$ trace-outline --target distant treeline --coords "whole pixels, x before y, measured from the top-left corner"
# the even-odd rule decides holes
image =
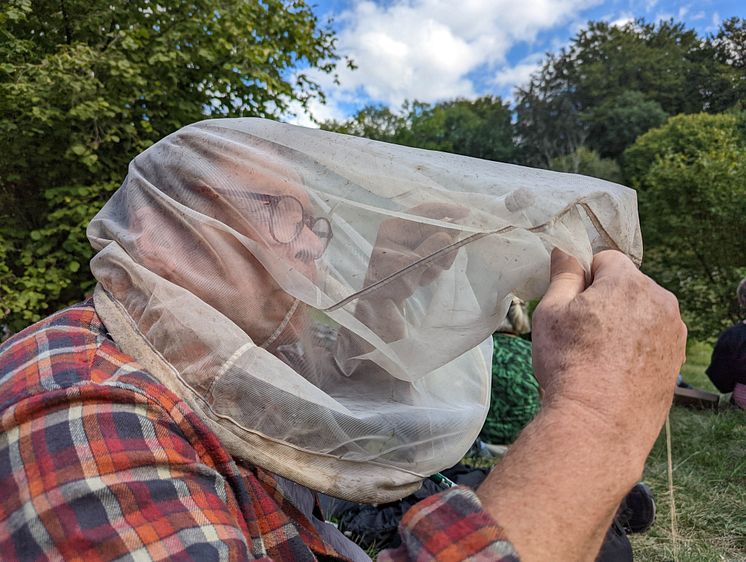
[[[54,310],[84,297],[94,284],[87,266],[92,253],[85,236],[85,225],[122,180],[129,160],[155,141],[182,126],[209,116],[257,116],[278,118],[293,104],[324,98],[320,87],[303,68],[332,73],[337,59],[333,33],[319,23],[305,2],[277,0],[163,0],[157,3],[121,0],[13,0],[0,4],[0,331],[14,332]],[[732,295],[736,280],[746,273],[746,117],[746,27],[742,18],[725,20],[716,33],[703,37],[675,21],[649,24],[641,20],[619,27],[592,21],[565,50],[547,55],[540,69],[518,91],[514,106],[494,96],[432,104],[409,102],[401,108],[367,107],[345,123],[322,123],[324,128],[386,141],[484,158],[592,175],[626,183],[638,189],[646,252],[645,270],[679,295],[692,334],[710,338],[738,315]]]

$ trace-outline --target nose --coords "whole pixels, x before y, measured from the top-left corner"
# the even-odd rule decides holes
[[[320,258],[325,249],[325,244],[306,224],[303,229],[292,245],[293,252],[295,259],[307,264]]]

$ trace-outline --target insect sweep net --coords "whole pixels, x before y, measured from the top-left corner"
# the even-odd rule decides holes
[[[634,191],[602,180],[411,148],[257,119],[215,119],[184,127],[133,159],[123,185],[92,221],[87,234],[97,252],[91,266],[98,283],[95,306],[118,344],[194,408],[235,456],[329,494],[360,501],[384,502],[406,495],[418,486],[421,479],[457,462],[472,443],[486,416],[490,390],[490,336],[504,318],[513,296],[529,301],[542,295],[548,283],[549,254],[554,246],[578,257],[587,269],[594,252],[609,248],[619,249],[639,263],[642,249]]]

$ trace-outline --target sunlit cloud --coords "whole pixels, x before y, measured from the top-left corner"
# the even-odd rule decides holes
[[[544,57],[544,53],[534,53],[513,66],[506,66],[499,69],[493,78],[493,82],[499,91],[506,92],[510,95],[514,94],[517,87],[528,83],[530,76],[540,68]]]
[[[692,12],[692,2],[676,3],[671,0],[548,0],[462,0],[457,4],[450,0],[390,0],[384,1],[318,0],[322,5],[320,16],[334,15],[337,37],[337,52],[344,57],[337,69],[337,83],[330,75],[306,70],[327,92],[328,104],[312,103],[309,111],[318,120],[343,119],[367,104],[380,104],[396,109],[406,100],[437,102],[446,99],[492,94],[508,97],[537,69],[547,51],[555,52],[569,44],[573,37],[592,20],[602,20],[619,27],[640,17],[655,22],[675,16],[678,21],[699,21],[698,27],[709,33],[719,26],[721,19],[718,11]],[[312,120],[295,106],[297,114],[293,121],[311,125]],[[348,58],[354,61],[356,69],[347,68],[344,62]]]
[[[348,9],[337,15],[339,53],[352,59],[357,67],[354,71],[342,66],[338,68],[339,86],[335,86],[327,76],[315,75],[329,93],[329,106],[366,101],[398,107],[406,100],[432,102],[457,97],[473,97],[483,93],[469,76],[476,72],[495,76],[494,85],[508,86],[508,79],[519,80],[530,75],[529,62],[523,61],[517,65],[508,64],[507,55],[517,43],[531,45],[540,33],[577,20],[578,14],[588,7],[598,4],[601,0],[463,0],[456,10],[451,0],[399,0],[382,5],[369,1],[350,4]]]
[[[617,27],[622,27],[634,21],[635,19],[634,15],[628,12],[619,15],[614,19],[608,22],[611,25]]]

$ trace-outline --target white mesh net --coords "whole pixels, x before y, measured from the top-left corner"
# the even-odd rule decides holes
[[[457,462],[479,432],[488,408],[491,346],[480,346],[503,320],[513,295],[528,300],[542,295],[548,281],[549,252],[556,245],[588,265],[594,252],[608,247],[622,250],[640,263],[641,244],[634,191],[605,181],[408,148],[257,119],[209,120],[191,125],[162,140],[134,159],[122,186],[91,223],[87,234],[98,253],[91,264],[101,295],[116,305],[100,310],[108,327],[117,309],[142,345],[125,345],[136,357],[152,351],[174,376],[169,386],[189,401],[213,427],[234,454],[327,493],[367,501],[385,501],[407,493],[422,478]]]

